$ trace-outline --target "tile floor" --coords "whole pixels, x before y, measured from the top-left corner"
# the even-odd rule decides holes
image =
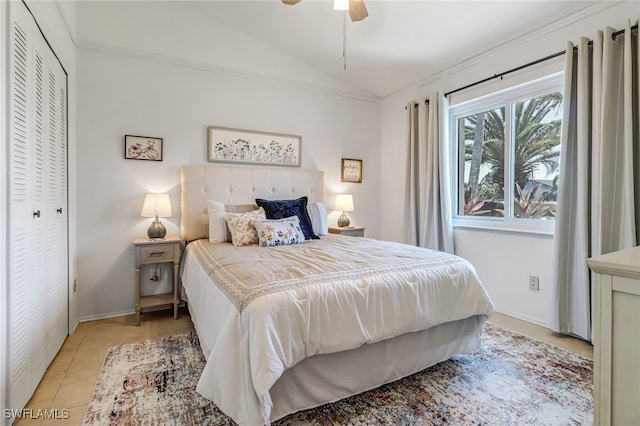
[[[48,408],[61,410],[69,409],[69,418],[48,420],[24,418],[17,421],[14,426],[33,425],[48,425],[63,426],[80,424],[87,404],[92,393],[95,382],[106,353],[106,349],[112,346],[158,337],[193,331],[193,325],[187,313],[181,309],[178,320],[174,320],[170,312],[166,310],[143,314],[140,326],[135,326],[135,315],[130,315],[95,321],[80,323],[73,334],[67,337],[61,349],[50,365],[34,394],[26,407],[35,410]]]
[[[48,420],[22,418],[14,424],[18,426],[31,425],[79,425],[90,397],[107,348],[116,345],[163,336],[188,332],[194,329],[187,312],[181,310],[179,320],[173,320],[172,316],[166,311],[144,314],[140,327],[135,325],[135,316],[131,315],[89,322],[80,323],[73,335],[67,337],[61,349],[49,367],[26,408],[35,410],[48,408],[53,409],[69,409],[69,419]],[[503,327],[521,332],[532,337],[564,348],[587,357],[593,357],[593,349],[590,344],[580,340],[555,334],[548,329],[496,312],[490,321]]]

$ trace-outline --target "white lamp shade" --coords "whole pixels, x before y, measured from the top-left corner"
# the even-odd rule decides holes
[[[333,10],[342,10],[344,11],[349,10],[349,0],[334,0]]]
[[[142,217],[171,217],[172,213],[170,199],[168,194],[146,194],[141,214]]]
[[[335,210],[346,212],[354,211],[354,207],[353,198],[351,194],[338,194],[336,197]]]

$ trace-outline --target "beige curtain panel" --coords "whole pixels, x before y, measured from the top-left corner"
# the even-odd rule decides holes
[[[422,102],[412,102],[407,105],[409,145],[406,182],[405,205],[405,239],[406,243],[450,253],[454,253],[451,204],[449,163],[446,146],[447,118],[447,101],[442,93],[438,92]]]
[[[630,22],[623,33],[614,37],[615,29],[607,28],[597,33],[590,48],[588,39],[582,38],[576,47],[568,42],[565,66],[565,81],[563,133],[558,201],[558,214],[555,226],[553,257],[554,294],[552,312],[552,330],[562,333],[575,335],[590,341],[592,337],[591,321],[593,317],[592,290],[593,280],[585,260],[590,257],[636,246],[640,241],[640,102],[638,98],[640,79],[637,71],[640,67],[637,29],[632,31]]]

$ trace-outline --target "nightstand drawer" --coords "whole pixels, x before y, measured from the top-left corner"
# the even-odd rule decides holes
[[[169,262],[174,260],[174,257],[176,245],[174,244],[159,244],[154,246],[144,247],[145,246],[140,247],[140,263],[152,263]]]
[[[364,229],[344,229],[346,230],[342,230],[341,234],[346,236],[363,237],[364,237]]]

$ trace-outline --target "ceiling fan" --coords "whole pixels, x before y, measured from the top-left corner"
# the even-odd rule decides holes
[[[348,10],[351,20],[354,22],[360,21],[366,18],[368,14],[366,7],[363,0],[334,0],[334,9],[341,10]],[[282,0],[283,3],[289,5],[293,5],[297,4],[300,0]]]

